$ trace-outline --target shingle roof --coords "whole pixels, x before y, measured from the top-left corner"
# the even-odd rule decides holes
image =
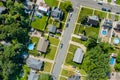
[[[36,70],[40,70],[41,69],[43,65],[43,61],[38,60],[31,58],[29,58],[26,60],[26,64],[31,68]]]
[[[51,24],[49,25],[48,26],[48,31],[52,33],[55,33],[56,31],[56,27]]]
[[[31,70],[30,73],[30,75],[28,75],[28,80],[38,80],[38,74],[37,74]]]
[[[73,61],[77,63],[81,63],[84,55],[84,53],[83,53],[81,48],[77,48],[77,49],[74,55]]]
[[[73,76],[69,78],[67,79],[69,80],[80,80],[80,76]]]
[[[97,25],[99,21],[99,20],[98,16],[89,16],[88,18],[88,22],[87,20],[88,24]]]
[[[40,2],[38,9],[39,10],[45,12],[47,12],[50,8],[47,4]]]
[[[37,50],[45,53],[47,50],[49,43],[48,39],[47,41],[43,36],[40,40],[39,38],[38,47],[37,45]]]

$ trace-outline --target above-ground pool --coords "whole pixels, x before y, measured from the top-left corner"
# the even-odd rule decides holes
[[[111,65],[113,65],[115,61],[115,58],[111,57],[110,62]]]
[[[108,34],[107,33],[107,31],[103,30],[102,33],[104,35]]]
[[[114,44],[118,44],[120,42],[119,38],[114,38],[113,42]]]
[[[29,50],[33,50],[34,49],[34,45],[36,44],[29,44],[28,47]]]

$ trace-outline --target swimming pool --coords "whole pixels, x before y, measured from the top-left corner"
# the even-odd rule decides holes
[[[33,50],[34,49],[34,45],[36,44],[29,44],[28,47],[29,50]]]
[[[102,33],[104,35],[108,34],[107,33],[107,31],[103,30]]]
[[[112,57],[110,60],[110,64],[113,65],[115,61],[115,58]]]

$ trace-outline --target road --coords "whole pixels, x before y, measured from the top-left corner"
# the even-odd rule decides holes
[[[103,5],[101,5],[97,4],[97,2],[93,0],[71,0],[72,4],[74,4],[74,6],[79,7],[81,6],[79,5],[81,5],[93,8],[98,9],[102,10],[100,9],[104,7],[106,8],[109,9],[112,9],[112,12],[116,13],[116,12],[120,11],[120,6],[112,5],[103,3]]]
[[[69,42],[71,38],[71,36],[73,29],[74,28],[78,13],[78,9],[76,8],[74,8],[74,10],[73,14],[69,23],[69,25],[66,29],[65,27],[64,34],[61,36],[63,36],[61,42],[63,43],[63,47],[62,48],[58,50],[58,53],[56,57],[55,63],[53,68],[52,73],[54,80],[58,80],[59,74],[61,70],[61,66],[62,66],[64,60],[67,53],[67,49],[69,44]]]
[[[65,58],[66,54],[67,54],[67,50],[71,36],[73,30],[75,25],[75,22],[77,18],[78,13],[78,9],[75,7],[80,7],[80,5],[81,5],[97,9],[100,9],[104,7],[108,9],[112,9],[112,12],[116,13],[116,12],[120,11],[120,7],[113,5],[105,4],[101,5],[97,4],[98,3],[92,0],[71,0],[71,1],[73,5],[73,10],[74,8],[73,14],[70,21],[68,28],[65,29],[63,35],[61,42],[63,43],[63,45],[62,49],[59,49],[56,57],[54,66],[52,72],[51,76],[52,75],[54,79],[54,80],[58,80],[61,69],[61,67]]]

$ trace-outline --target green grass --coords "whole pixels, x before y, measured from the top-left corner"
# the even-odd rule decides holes
[[[59,42],[59,39],[49,36],[49,39],[47,39],[51,42],[49,43],[56,46],[58,46]]]
[[[52,67],[52,63],[46,62],[44,64],[44,71],[46,72],[50,72]]]
[[[77,24],[74,31],[74,34],[81,34],[84,29],[85,28],[81,25]]]
[[[62,77],[60,77],[60,80],[68,80],[66,78]]]
[[[62,71],[61,75],[68,77],[74,75],[74,72],[73,71],[69,71],[64,69],[62,69]]]
[[[32,27],[39,30],[44,31],[45,26],[47,17],[46,16],[42,16],[42,18],[39,18],[35,17],[35,19],[31,24]]]
[[[80,74],[84,75],[88,74],[82,69],[80,69]]]
[[[118,21],[119,19],[119,15],[115,15],[115,20]]]
[[[4,3],[0,2],[0,6],[3,6],[3,4]]]
[[[120,6],[120,0],[116,0],[116,4],[119,4]]]
[[[87,42],[88,41],[83,41],[78,38],[74,37],[72,37],[72,41],[82,44],[86,46]]]
[[[56,50],[57,48],[53,46],[50,45],[50,46],[47,51],[46,56],[46,58],[53,60],[55,56],[56,52]]]
[[[47,4],[51,7],[56,6],[57,8],[58,2],[57,0],[44,0],[46,4]]]
[[[111,19],[112,15],[112,14],[109,13],[108,18]]]
[[[61,2],[59,8],[63,11],[64,15],[63,21],[65,22],[68,14],[68,12],[66,11],[64,6],[67,4],[63,2]]]
[[[36,49],[38,44],[39,38],[37,37],[31,37],[31,39],[30,39],[32,43],[35,43],[35,46],[34,51]]]
[[[70,43],[69,50],[67,51],[74,53],[76,53],[74,52],[78,49],[76,48],[80,48],[78,46],[71,44]]]
[[[102,12],[102,11],[95,10],[94,15],[98,16],[100,19],[105,18],[106,18],[107,14],[106,12]]]
[[[28,79],[29,71],[30,73],[30,68],[26,67],[28,66],[26,65],[23,66],[24,76],[21,78],[17,80],[27,80]]]
[[[93,14],[93,10],[88,8],[82,7],[79,15],[77,23],[78,22],[79,23],[80,22],[80,18],[81,18],[85,16],[91,16]]]
[[[39,76],[38,80],[50,80],[50,75],[49,74],[41,73]]]
[[[108,2],[111,2],[113,0],[108,0]]]

